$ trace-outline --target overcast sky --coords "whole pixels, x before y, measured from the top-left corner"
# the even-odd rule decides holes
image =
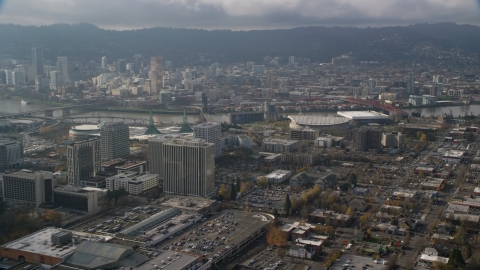
[[[103,28],[114,29],[134,29],[159,26],[164,27],[180,27],[214,29],[232,29],[237,30],[287,28],[299,26],[318,25],[360,26],[404,25],[418,23],[453,22],[480,25],[480,0],[0,0],[0,23],[12,23],[26,25],[47,25],[55,23],[91,23]]]

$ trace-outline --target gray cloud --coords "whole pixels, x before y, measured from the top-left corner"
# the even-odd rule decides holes
[[[0,12],[0,23],[12,23],[26,25],[43,25],[57,23],[91,23],[103,28],[114,29],[132,29],[158,26],[163,27],[179,27],[217,29],[253,29],[286,28],[310,25],[371,26],[392,25],[401,25],[424,22],[431,23],[448,21],[480,25],[480,9],[479,0],[6,0]]]

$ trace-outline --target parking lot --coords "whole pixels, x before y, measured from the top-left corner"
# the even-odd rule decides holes
[[[372,260],[372,258],[360,256],[350,255],[342,255],[333,265],[328,268],[331,270],[354,270],[352,269],[359,270],[382,270],[386,268],[386,261],[381,259],[377,260]]]
[[[237,200],[237,204],[241,207],[249,206],[249,207],[274,209],[272,208],[283,209],[284,204],[287,193],[292,197],[301,194],[299,193],[293,192],[287,187],[280,186],[267,189],[256,189],[251,192],[247,195]]]
[[[207,258],[215,258],[220,256],[224,253],[231,249],[235,249],[237,245],[272,221],[271,217],[267,215],[231,210],[225,210],[211,218],[203,221],[186,230],[179,232],[175,237],[171,237],[162,243],[154,246],[161,250],[180,250],[195,253],[203,256]]]
[[[320,267],[321,264],[317,262],[290,257],[284,256],[283,257],[279,255],[276,249],[269,248],[261,253],[241,263],[241,265],[245,266],[251,269],[266,269],[289,270],[302,270],[306,269],[310,267],[309,269],[322,269],[314,267]]]

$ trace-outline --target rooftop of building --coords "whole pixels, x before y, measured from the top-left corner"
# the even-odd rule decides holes
[[[175,251],[170,251],[170,250],[152,259],[143,265],[136,269],[139,270],[147,270],[160,268],[164,270],[171,270],[182,269],[198,260],[199,260],[199,256],[183,252]]]
[[[126,163],[116,167],[114,168],[118,169],[125,169],[132,168],[132,167],[144,164],[146,164],[146,161],[130,161],[126,162]],[[103,164],[102,165],[103,167]]]
[[[465,152],[464,151],[456,150],[448,150],[443,153],[443,157],[456,158],[461,158],[464,154]]]
[[[98,125],[86,124],[82,125],[74,126],[71,128],[71,130],[76,131],[94,131],[99,132],[100,129]]]
[[[41,255],[54,257],[59,258],[64,258],[71,254],[71,253],[75,251],[76,247],[75,245],[64,245],[63,247],[59,247],[51,242],[51,236],[61,232],[65,230],[53,227],[49,227],[17,239],[4,245],[1,247],[10,249],[33,253]]]
[[[181,196],[177,195],[177,196],[169,198],[169,199],[161,204],[161,205],[165,206],[182,208],[193,209],[201,209],[209,206],[217,202],[214,200],[198,197]]]
[[[392,193],[394,197],[395,196],[406,197],[412,198],[416,196],[418,192],[419,191],[408,189],[404,189],[406,188],[397,187],[399,188],[395,188]]]
[[[4,176],[18,177],[30,179],[35,179],[36,172],[37,173],[48,173],[50,172],[38,171],[34,171],[26,169],[23,169],[21,170],[8,173],[5,173]],[[53,178],[53,174],[51,172],[52,176]]]
[[[113,266],[112,264],[120,266],[136,267],[147,261],[149,259],[143,255],[136,252],[131,248],[124,246],[116,245],[114,244],[85,241],[80,243],[73,254],[65,260],[64,264],[71,266],[79,267],[83,269],[102,269]]]
[[[344,117],[330,117],[311,115],[291,115],[287,117],[299,125],[318,126],[324,126],[337,125],[346,123],[350,120]]]
[[[437,178],[427,177],[422,183],[422,185],[436,186],[440,186],[444,181],[445,180],[441,178]]]
[[[447,213],[457,213],[459,212],[464,213],[468,213],[469,211],[470,206],[466,205],[461,205],[453,203],[449,203],[445,206],[445,210],[443,210]]]
[[[279,178],[283,177],[292,173],[291,171],[287,170],[275,170],[269,174],[264,177],[269,178]]]
[[[380,120],[389,119],[389,116],[385,114],[374,111],[368,110],[370,111],[343,111],[337,112],[337,114],[351,120]]]
[[[266,138],[262,141],[265,143],[272,143],[288,145],[293,144],[299,142],[295,140],[282,139],[274,138]]]
[[[115,165],[124,163],[126,161],[123,159],[119,158],[117,159],[111,160],[103,162],[101,164],[102,167],[108,167],[113,166]]]
[[[145,173],[141,173],[141,174],[135,171],[125,171],[123,172],[118,174],[107,178],[108,179],[122,180],[129,181],[135,181],[140,182],[153,177],[157,177],[159,176],[155,174]]]

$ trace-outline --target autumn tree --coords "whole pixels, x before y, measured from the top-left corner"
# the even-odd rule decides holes
[[[353,211],[351,207],[348,207],[346,212],[344,213],[347,215],[352,216],[353,215]]]
[[[259,177],[257,181],[257,185],[261,187],[266,187],[268,184],[268,179],[264,176],[260,176],[262,177]]]
[[[286,233],[282,231],[281,227],[275,226],[270,226],[267,232],[267,241],[269,245],[281,247],[285,246],[287,237]]]
[[[230,199],[231,194],[230,189],[227,185],[223,184],[222,183],[218,191],[219,195],[221,195],[223,199],[227,200],[231,200]]]
[[[247,182],[242,182],[240,186],[240,193],[245,193],[249,191],[253,188],[253,183],[250,181],[245,181]]]
[[[45,212],[44,219],[51,222],[53,225],[58,227],[61,226],[62,218],[62,214],[61,214],[57,212],[52,210],[49,210]]]

